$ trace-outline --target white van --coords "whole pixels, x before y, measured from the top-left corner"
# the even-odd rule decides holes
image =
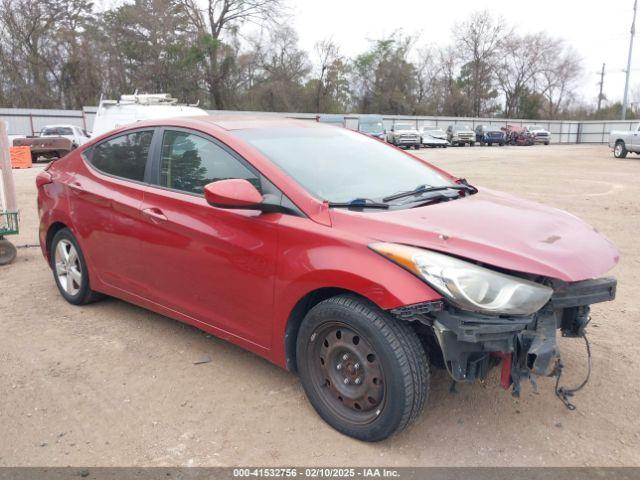
[[[188,116],[199,116],[208,115],[206,111],[194,106],[178,104],[176,99],[167,94],[135,94],[131,95],[122,95],[120,100],[101,100],[94,121],[91,136],[95,137],[119,127],[150,119],[158,119]]]

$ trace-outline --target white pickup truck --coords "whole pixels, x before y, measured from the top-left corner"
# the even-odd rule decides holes
[[[640,155],[640,123],[635,130],[629,131],[610,131],[608,144],[613,150],[615,158],[625,158],[630,151]]]

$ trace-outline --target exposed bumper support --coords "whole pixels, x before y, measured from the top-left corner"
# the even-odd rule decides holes
[[[404,307],[391,311],[400,319],[419,322],[431,327],[441,349],[448,372],[455,381],[468,382],[486,378],[488,371],[500,362],[511,362],[503,371],[502,385],[506,388],[513,385],[513,394],[518,396],[522,381],[537,376],[557,376],[560,357],[556,341],[556,330],[560,329],[565,337],[580,337],[584,335],[584,329],[589,320],[589,305],[615,299],[616,281],[613,277],[572,283],[556,282],[552,285],[555,292],[548,304],[534,315],[527,317],[496,317],[461,311],[442,301]]]

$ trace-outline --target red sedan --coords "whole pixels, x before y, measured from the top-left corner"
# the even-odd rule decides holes
[[[237,344],[299,374],[309,400],[323,419],[344,434],[368,441],[381,440],[411,423],[419,415],[429,391],[430,365],[445,368],[456,383],[483,380],[491,368],[501,364],[503,386],[519,393],[523,380],[539,375],[559,375],[562,370],[555,332],[583,338],[591,304],[614,299],[616,282],[613,278],[598,278],[617,263],[617,250],[606,238],[572,215],[502,193],[475,187],[407,153],[358,133],[313,122],[242,117],[203,117],[138,123],[100,136],[53,164],[37,176],[41,247],[63,298],[79,306],[110,295],[195,326]],[[569,392],[558,389],[558,395],[569,405]]]

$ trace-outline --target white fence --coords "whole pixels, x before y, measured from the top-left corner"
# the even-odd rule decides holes
[[[405,116],[383,115],[385,127],[390,128],[394,122],[403,121],[415,122],[417,127],[429,125],[445,128],[451,124],[466,124],[473,128],[478,124],[500,127],[507,125],[516,125],[521,126],[534,124],[545,128],[552,133],[552,142],[565,144],[578,143],[607,143],[609,132],[613,130],[628,130],[635,129],[637,121],[575,121],[539,120],[490,118],[474,118],[419,116]],[[81,110],[49,110],[27,109],[0,109],[0,119],[8,122],[8,129],[10,137],[32,135],[40,131],[45,125],[56,124],[70,124],[91,131],[96,112],[96,107],[85,107]],[[315,120],[316,114],[276,112],[252,112],[208,111],[212,114],[218,113],[269,116],[275,115],[299,119]],[[345,115],[347,128],[357,129],[359,115],[355,114]]]

